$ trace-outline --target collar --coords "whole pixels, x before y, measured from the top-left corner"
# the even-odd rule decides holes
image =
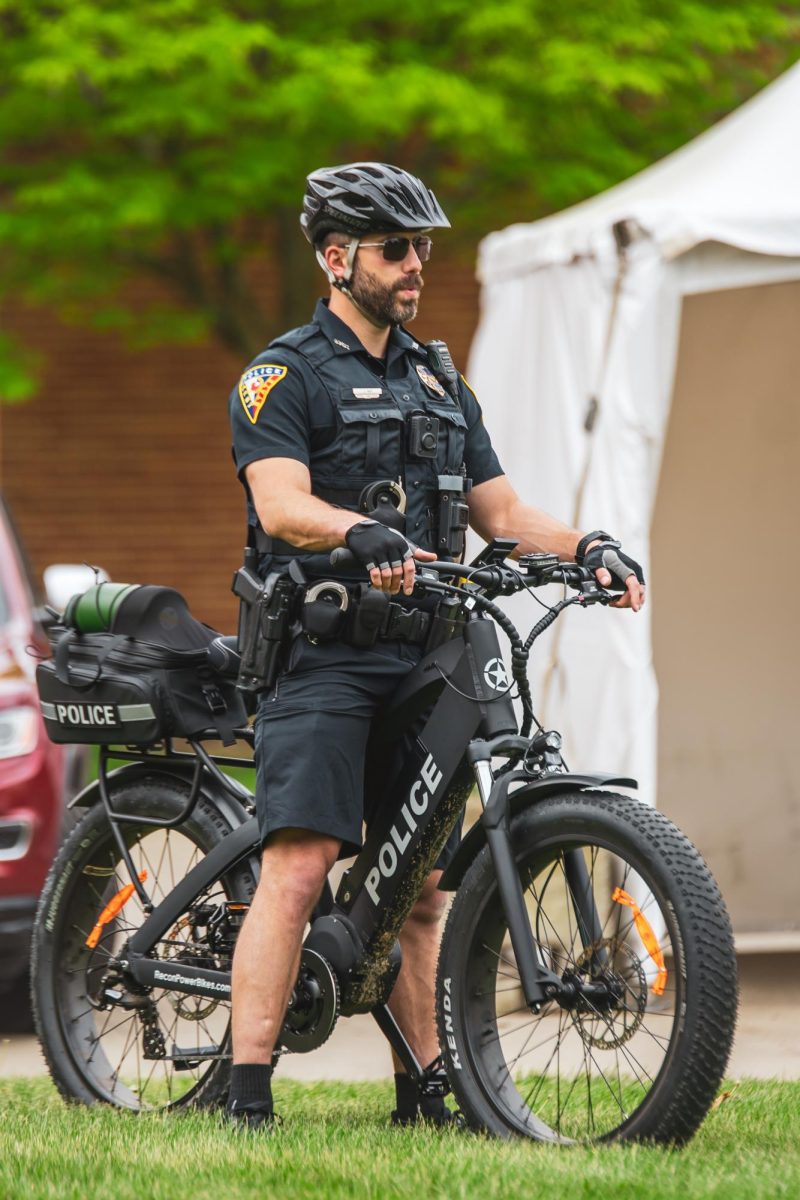
[[[337,355],[360,353],[372,357],[352,329],[329,309],[328,300],[324,298],[317,301],[313,321],[330,342]],[[387,366],[405,353],[415,353],[426,359],[425,347],[420,343],[402,326],[395,326],[391,329],[387,350]]]

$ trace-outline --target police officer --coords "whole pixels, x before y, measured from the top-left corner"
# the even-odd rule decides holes
[[[298,969],[302,933],[332,865],[361,848],[364,764],[369,723],[376,709],[421,655],[427,616],[411,599],[416,561],[461,554],[464,523],[442,515],[463,510],[481,537],[506,536],[519,541],[519,552],[548,551],[597,568],[599,582],[624,589],[616,605],[638,610],[645,601],[641,569],[602,530],[586,535],[521,502],[501,470],[474,396],[461,378],[449,382],[433,369],[427,349],[403,327],[416,316],[434,229],[450,226],[432,191],[405,170],[381,163],[357,163],[315,171],[308,179],[300,225],[330,283],[330,299],[319,301],[311,323],[277,338],[247,369],[230,397],[235,462],[247,495],[251,543],[258,548],[263,573],[296,562],[309,582],[331,578],[330,551],[346,544],[390,606],[377,637],[352,622],[330,637],[296,634],[277,684],[261,695],[256,723],[257,809],[263,845],[262,876],[237,944],[233,967],[233,1056],[229,1114],[252,1127],[270,1123],[273,1115],[269,1066]],[[459,842],[456,829],[400,934],[403,966],[391,996],[391,1010],[420,1062],[429,1063],[438,1055],[433,1012],[433,989],[443,897],[437,882]],[[396,1061],[397,1106],[392,1119],[404,1125],[422,1117],[444,1125],[452,1116],[441,1101],[419,1095]]]

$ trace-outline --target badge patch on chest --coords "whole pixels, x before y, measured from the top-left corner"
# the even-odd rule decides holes
[[[422,383],[441,398],[445,396],[445,390],[428,367],[423,364],[416,364],[416,370]]]
[[[255,423],[271,389],[287,375],[288,368],[284,366],[263,364],[250,368],[241,378],[238,389],[240,399],[251,423]]]

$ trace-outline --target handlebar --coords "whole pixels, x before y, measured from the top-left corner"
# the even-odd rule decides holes
[[[561,583],[581,593],[583,603],[609,603],[618,597],[613,593],[601,587],[591,571],[575,563],[559,562],[553,554],[530,554],[521,556],[518,568],[506,562],[485,563],[473,565],[441,561],[416,561],[415,591],[435,590],[440,577],[463,579],[466,584],[476,585],[491,596],[508,595],[553,583]],[[330,556],[331,565],[342,568],[352,567],[366,570],[348,548],[333,549]]]

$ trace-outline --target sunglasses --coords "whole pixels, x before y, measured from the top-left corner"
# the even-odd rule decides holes
[[[432,246],[432,239],[427,236],[416,236],[412,238],[404,236],[391,236],[380,242],[368,243],[362,241],[358,243],[359,248],[381,248],[384,260],[392,262],[402,262],[407,256],[412,245],[420,261],[425,262],[429,260]]]

